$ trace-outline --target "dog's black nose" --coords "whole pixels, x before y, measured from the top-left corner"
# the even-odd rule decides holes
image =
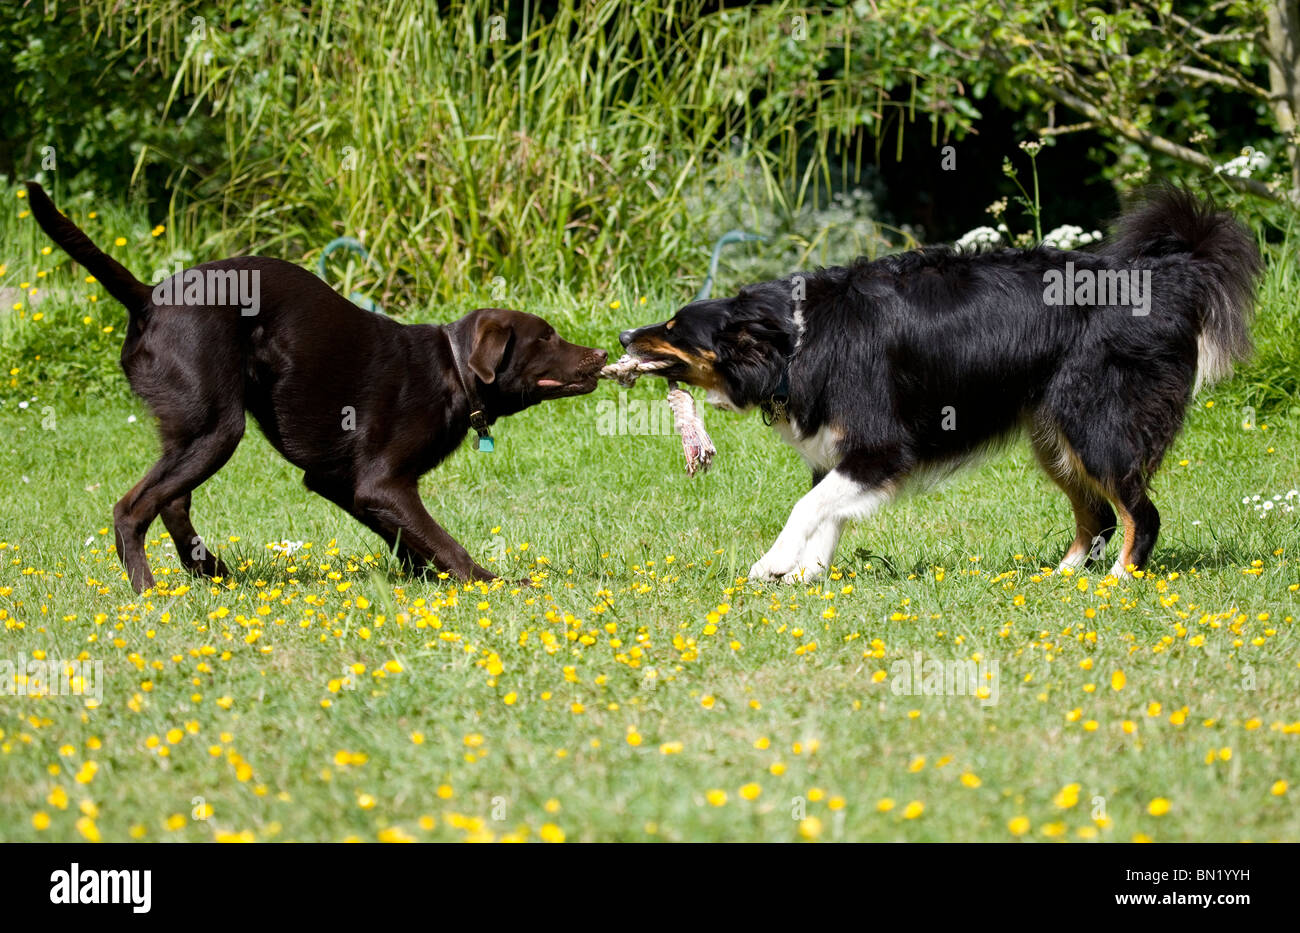
[[[630,329],[622,332],[619,337],[620,342],[622,346],[627,347],[631,341],[635,331]]]

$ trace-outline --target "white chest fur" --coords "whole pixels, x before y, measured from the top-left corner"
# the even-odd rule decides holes
[[[801,431],[797,422],[792,419],[784,419],[772,425],[785,442],[797,450],[807,465],[812,469],[821,472],[829,472],[839,464],[843,456],[840,446],[843,434],[832,426],[824,425],[812,434],[805,434]]]

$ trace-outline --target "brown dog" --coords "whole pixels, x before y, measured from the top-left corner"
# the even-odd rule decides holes
[[[188,571],[208,576],[227,576],[226,566],[206,549],[190,521],[191,492],[227,463],[244,433],[245,409],[252,414],[273,446],[304,473],[304,485],[342,508],[380,536],[410,570],[430,565],[464,579],[493,579],[425,510],[418,494],[418,478],[445,459],[473,427],[487,446],[489,424],[540,401],[592,392],[607,353],[566,342],[539,316],[502,309],[479,309],[448,325],[405,325],[353,305],[311,273],[286,261],[247,256],[199,265],[150,288],[100,249],[55,207],[38,184],[27,183],[32,212],[43,230],[129,310],[121,362],[131,386],[157,416],[163,451],[155,466],[114,507],[116,550],[137,593],[155,584],[144,551],[146,532],[160,515]]]

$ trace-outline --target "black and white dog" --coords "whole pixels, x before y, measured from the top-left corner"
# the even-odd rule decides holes
[[[799,500],[775,543],[750,571],[751,580],[808,581],[830,566],[845,522],[866,517],[918,480],[940,477],[1023,427],[1042,466],[1070,499],[1078,531],[1060,566],[1072,569],[1101,558],[1116,525],[1112,503],[1123,523],[1123,543],[1111,572],[1119,577],[1147,563],[1161,524],[1147,487],[1183,421],[1193,390],[1223,377],[1252,351],[1249,330],[1261,260],[1254,237],[1231,216],[1179,189],[1166,187],[1147,194],[1120,218],[1116,234],[1088,253],[1040,247],[969,254],[938,246],[745,287],[734,298],[695,301],[664,322],[624,332],[619,340],[636,358],[672,362],[655,374],[703,387],[714,406],[742,412],[758,407],[787,443],[796,448],[812,470],[813,488]]]

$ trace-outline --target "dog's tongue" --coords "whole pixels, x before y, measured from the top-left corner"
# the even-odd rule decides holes
[[[543,378],[538,380],[538,387],[558,387],[562,385],[561,381]]]

